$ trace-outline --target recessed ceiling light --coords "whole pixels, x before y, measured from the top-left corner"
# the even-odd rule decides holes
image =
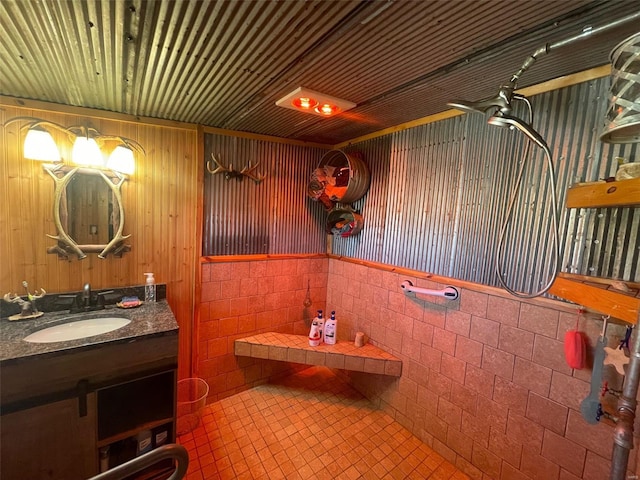
[[[355,107],[355,103],[301,87],[298,87],[292,92],[277,101],[276,104],[278,106],[325,117],[330,117]]]

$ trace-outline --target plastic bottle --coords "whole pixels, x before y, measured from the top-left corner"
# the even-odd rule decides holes
[[[324,325],[325,321],[323,317],[322,310],[318,310],[317,312],[318,312],[317,316],[314,320],[317,322],[319,331],[320,338],[320,342],[322,343],[324,338]]]
[[[144,298],[145,303],[151,303],[156,302],[156,286],[154,277],[154,273],[143,273],[146,277],[145,292],[145,300]]]
[[[166,426],[162,426],[157,428],[153,431],[154,441],[154,445],[153,443],[154,448],[160,447],[166,443],[168,439],[168,430]]]
[[[335,318],[335,311],[332,311],[330,319],[327,320],[324,326],[324,343],[331,345],[334,345],[336,342],[337,326],[337,322]]]
[[[309,335],[309,345],[312,346],[319,346],[321,342],[322,339],[318,326],[317,318],[312,321],[312,323]]]
[[[106,472],[109,468],[109,446],[106,446],[99,449],[100,465],[100,472]]]
[[[137,446],[136,456],[142,455],[152,450],[152,434],[151,430],[144,430],[139,432],[136,436]]]

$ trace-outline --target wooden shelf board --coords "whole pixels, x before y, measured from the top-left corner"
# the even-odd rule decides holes
[[[146,430],[150,430],[165,424],[171,424],[172,431],[175,427],[174,422],[175,424],[174,418],[165,418],[146,423],[137,427],[103,439],[97,440],[97,447],[100,448],[136,435],[141,431]]]
[[[630,292],[623,292],[610,287],[616,281],[577,275],[559,275],[554,282],[549,291],[553,295],[557,296],[632,324],[636,324],[640,310],[640,299],[638,295],[638,290],[633,288],[636,284],[624,282],[631,288]]]
[[[634,179],[623,180],[612,182],[598,182],[577,184],[571,187],[567,193],[566,208],[602,208],[609,207],[640,206],[640,178]]]

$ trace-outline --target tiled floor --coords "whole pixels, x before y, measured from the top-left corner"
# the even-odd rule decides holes
[[[400,479],[461,480],[469,478],[383,412],[374,409],[369,402],[325,367],[311,367],[299,373],[271,383],[248,390],[205,407],[200,425],[191,432],[180,436],[178,441],[188,449],[191,459],[186,480],[266,479],[338,479],[357,480]]]

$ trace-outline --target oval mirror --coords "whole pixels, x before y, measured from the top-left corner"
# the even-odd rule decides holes
[[[54,204],[54,221],[58,232],[57,236],[47,235],[58,241],[57,245],[49,248],[48,252],[66,258],[71,254],[77,255],[79,259],[85,258],[87,253],[98,253],[99,258],[104,258],[110,253],[120,256],[131,248],[122,241],[130,237],[122,235],[124,224],[124,211],[120,189],[125,178],[110,171],[106,171],[60,165],[45,165],[45,169],[52,177],[55,183]]]

